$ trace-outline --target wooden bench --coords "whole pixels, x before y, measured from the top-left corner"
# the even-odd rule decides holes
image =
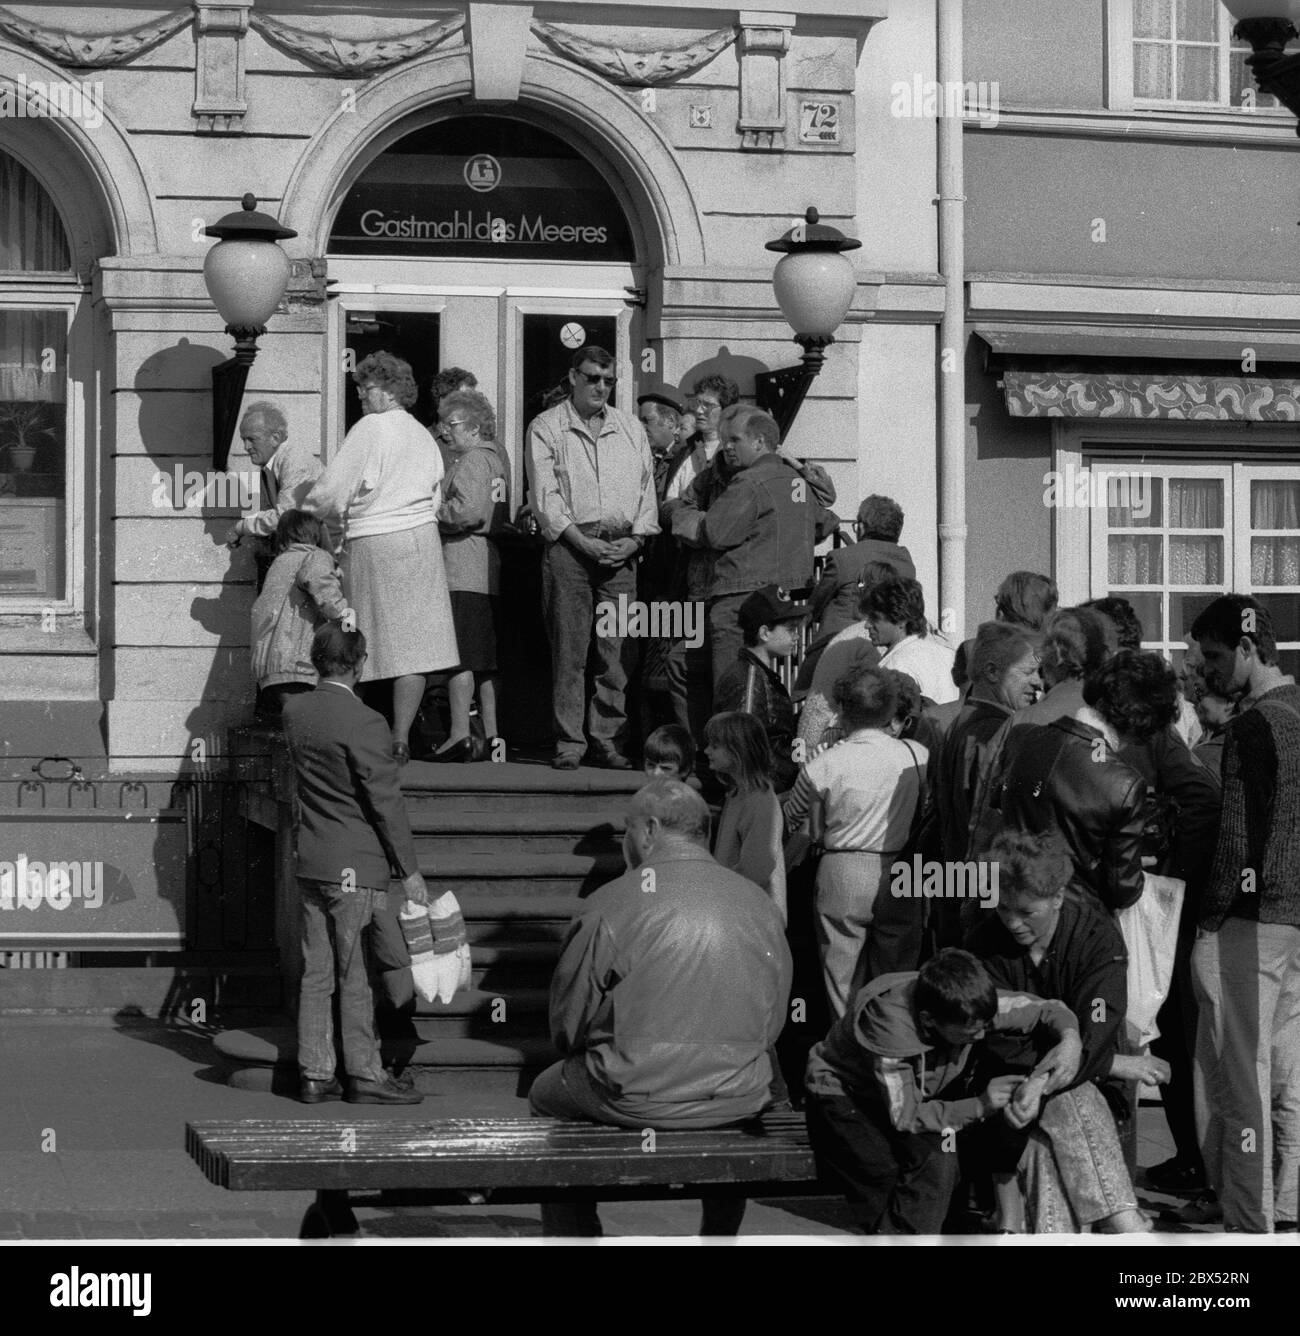
[[[646,1131],[536,1118],[405,1122],[359,1119],[353,1123],[320,1119],[209,1121],[186,1124],[186,1149],[212,1183],[233,1190],[312,1190],[317,1198],[303,1218],[300,1238],[323,1238],[359,1234],[348,1193],[384,1193],[386,1203],[412,1206],[699,1198],[703,1201],[702,1235],[736,1235],[749,1198],[827,1192],[820,1186],[802,1115],[786,1112],[727,1129]]]

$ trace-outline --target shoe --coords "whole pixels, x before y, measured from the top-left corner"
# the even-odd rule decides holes
[[[634,768],[631,759],[616,751],[601,753],[596,759],[596,763],[605,768],[618,771],[628,771]]]
[[[1172,1214],[1181,1224],[1204,1225],[1220,1223],[1223,1219],[1223,1209],[1214,1193],[1207,1193]]]
[[[410,759],[410,750],[408,745],[403,743],[393,743],[393,756],[399,766],[409,763]]]
[[[386,1078],[394,1085],[405,1090],[416,1090],[416,1083],[414,1077],[407,1069],[400,1073],[386,1068]]]
[[[1198,1166],[1188,1164],[1176,1156],[1144,1171],[1145,1186],[1158,1191],[1175,1193],[1184,1192],[1202,1194],[1207,1186],[1203,1170]]]
[[[306,1104],[312,1104],[341,1099],[344,1094],[343,1086],[335,1076],[326,1081],[302,1077],[300,1081],[299,1100]]]
[[[424,1098],[422,1093],[412,1088],[408,1089],[396,1083],[386,1072],[382,1080],[374,1081],[349,1078],[344,1098],[347,1103],[381,1105],[412,1105],[421,1103]]]
[[[558,753],[552,759],[550,764],[553,769],[564,771],[570,771],[577,770],[581,764],[581,758],[575,753]]]
[[[463,763],[471,760],[473,751],[473,740],[468,734],[454,743],[435,752],[431,760],[436,763]]]

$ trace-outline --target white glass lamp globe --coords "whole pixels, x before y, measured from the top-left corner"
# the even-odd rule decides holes
[[[233,328],[255,329],[265,326],[283,297],[290,277],[290,260],[275,242],[242,238],[221,240],[210,249],[204,260],[204,278],[209,294],[226,324]]]
[[[856,286],[856,275],[852,263],[840,252],[825,250],[804,250],[787,253],[778,262],[772,275],[776,299],[785,318],[796,334],[830,338],[845,318],[853,302]]]

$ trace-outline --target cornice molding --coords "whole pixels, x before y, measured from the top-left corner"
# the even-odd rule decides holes
[[[270,42],[318,69],[336,75],[372,74],[385,70],[423,55],[464,28],[466,21],[465,14],[456,14],[441,22],[415,31],[400,38],[356,42],[325,34],[299,29],[254,10],[250,14],[250,26]]]
[[[631,51],[612,43],[602,42],[580,35],[565,27],[534,20],[531,25],[532,32],[551,49],[575,63],[607,78],[613,83],[626,86],[655,86],[667,83],[691,73],[707,64],[737,39],[736,29],[731,28],[716,30],[703,39],[678,47],[643,52]]]
[[[193,11],[188,7],[161,20],[116,33],[88,36],[33,24],[0,7],[0,35],[43,55],[66,68],[106,68],[126,64],[146,50],[157,45],[189,24],[193,18]]]
[[[1132,141],[1191,143],[1238,147],[1249,145],[1293,148],[1297,143],[1294,118],[1265,111],[1238,111],[1226,110],[1184,111],[1146,108],[1118,111],[1092,109],[1022,108],[1001,108],[997,112],[996,121],[972,115],[963,119],[966,134],[1007,133],[1084,138],[1122,139]]]

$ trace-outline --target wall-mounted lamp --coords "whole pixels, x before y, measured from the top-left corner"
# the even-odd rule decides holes
[[[204,259],[204,279],[207,291],[235,342],[235,356],[213,368],[213,466],[218,470],[225,471],[248,375],[257,352],[257,339],[266,332],[266,323],[284,296],[290,276],[290,260],[276,242],[298,235],[269,215],[256,211],[257,199],[252,193],[243,195],[241,211],[228,214],[204,232],[219,239]]]
[[[756,379],[756,403],[775,417],[784,441],[810,386],[824,364],[826,347],[834,341],[834,334],[851,307],[856,289],[856,273],[844,252],[861,247],[861,242],[820,221],[817,209],[808,208],[804,222],[795,225],[780,239],[766,243],[767,250],[785,252],[773,272],[773,285],[778,305],[794,332],[794,339],[804,349],[801,365],[757,374]]]

